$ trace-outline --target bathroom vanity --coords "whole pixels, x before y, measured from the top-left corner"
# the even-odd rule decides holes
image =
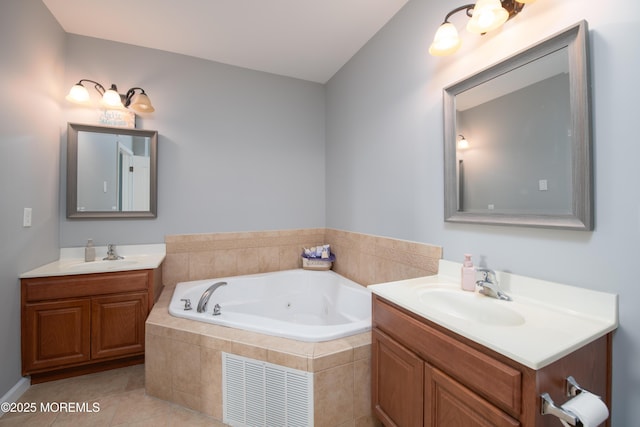
[[[570,399],[567,395],[567,379],[570,375],[585,389],[601,397],[610,409],[611,405],[611,351],[612,331],[617,327],[617,296],[505,274],[501,278],[507,284],[502,289],[513,297],[514,302],[500,301],[458,289],[460,264],[441,261],[439,276],[415,279],[370,286],[373,293],[372,372],[372,409],[385,426],[447,426],[497,426],[550,427],[562,425],[554,415],[543,415],[541,395],[547,392],[558,406]],[[556,301],[536,300],[539,294],[553,295]]]
[[[144,362],[145,321],[161,289],[161,264],[165,256],[163,251],[158,253],[126,256],[123,260],[86,262],[78,258],[64,258],[21,275],[21,309],[22,375],[31,375],[31,382],[35,383]]]

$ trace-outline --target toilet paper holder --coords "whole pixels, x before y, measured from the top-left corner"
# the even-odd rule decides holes
[[[549,394],[546,392],[540,395],[541,399],[541,415],[553,415],[564,421],[572,426],[578,427],[582,427],[583,425],[582,421],[574,414],[556,405],[551,398]],[[574,397],[586,390],[582,388],[572,376],[566,377],[565,390],[566,397]]]

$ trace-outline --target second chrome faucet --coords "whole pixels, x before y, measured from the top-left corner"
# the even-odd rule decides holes
[[[508,301],[512,300],[510,296],[503,292],[500,288],[494,271],[489,269],[482,268],[478,268],[477,271],[482,274],[482,279],[476,281],[476,285],[479,289],[479,292],[486,296],[502,300]]]
[[[221,286],[227,285],[227,282],[218,282],[211,285],[208,289],[204,291],[198,303],[197,308],[197,312],[200,313],[205,312],[207,304],[211,296],[216,289]],[[220,307],[216,303],[213,314],[216,315],[220,314]]]
[[[124,259],[124,257],[117,255],[116,250],[115,244],[108,244],[107,249],[107,256],[102,260],[115,260]]]

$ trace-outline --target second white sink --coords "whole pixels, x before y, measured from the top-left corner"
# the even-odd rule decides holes
[[[429,308],[457,318],[468,320],[488,325],[501,326],[518,326],[525,323],[525,319],[522,315],[508,307],[509,302],[495,300],[485,296],[470,292],[445,288],[439,288],[435,287],[422,290],[418,292],[418,297],[421,303],[429,306]]]

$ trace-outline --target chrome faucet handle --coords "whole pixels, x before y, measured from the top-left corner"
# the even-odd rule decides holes
[[[508,301],[512,301],[511,297],[502,291],[499,286],[495,271],[485,268],[479,268],[475,271],[482,273],[483,275],[482,279],[476,281],[476,285],[479,289],[479,292],[484,295],[498,299]]]
[[[485,268],[477,268],[476,271],[483,274],[483,276],[482,280],[487,281],[494,283],[498,283],[497,277],[495,271],[491,269]],[[493,277],[493,280],[490,278]]]
[[[219,304],[215,304],[213,311],[213,316],[216,316],[221,314],[221,306]]]
[[[184,309],[185,311],[192,310],[192,307],[190,299],[181,299],[179,300],[184,302]]]
[[[124,257],[116,254],[116,245],[114,244],[108,244],[107,247],[107,256],[102,260],[115,260],[124,259]]]

